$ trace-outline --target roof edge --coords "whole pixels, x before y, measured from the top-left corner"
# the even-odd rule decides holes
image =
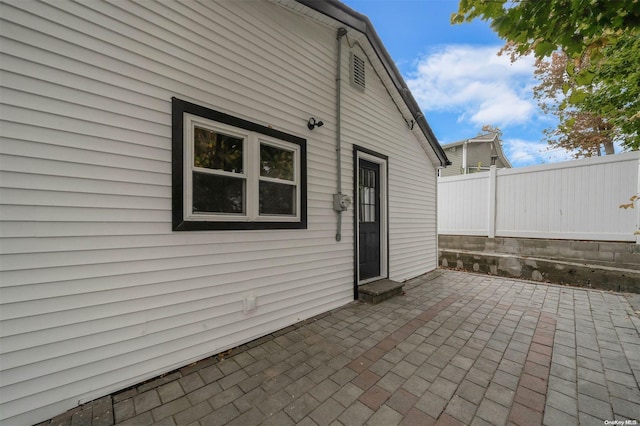
[[[484,133],[472,137],[441,145],[445,149],[452,147],[461,145],[465,143],[474,143],[493,142],[499,140],[497,133]],[[486,140],[480,139],[484,136],[487,136],[491,134],[495,136],[490,140]]]
[[[446,166],[451,164],[428,123],[422,111],[409,89],[391,57],[380,39],[368,17],[359,13],[337,0],[294,0],[297,2],[316,11],[332,18],[366,35],[374,50],[378,56],[403,100],[410,111],[415,122],[422,131],[432,148],[441,165]]]

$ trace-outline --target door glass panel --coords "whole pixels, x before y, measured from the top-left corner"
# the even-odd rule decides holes
[[[359,218],[360,222],[376,222],[376,172],[372,170],[361,168],[359,170],[359,186],[358,190],[359,198]]]

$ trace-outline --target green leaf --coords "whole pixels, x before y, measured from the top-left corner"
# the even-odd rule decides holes
[[[567,100],[565,99],[566,100],[562,101],[558,107],[558,110],[561,112],[565,110],[567,108],[568,104]]]
[[[575,105],[582,103],[586,98],[587,97],[587,93],[580,90],[574,90],[571,94],[569,98],[569,103]]]
[[[592,83],[595,76],[595,73],[589,70],[583,70],[575,76],[575,80],[577,84],[584,86],[588,86]]]
[[[545,57],[550,55],[557,47],[554,43],[544,41],[542,42],[538,42],[535,46],[534,50],[536,58],[537,57]]]

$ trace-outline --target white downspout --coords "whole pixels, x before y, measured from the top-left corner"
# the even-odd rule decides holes
[[[347,34],[347,30],[343,27],[338,29],[337,38],[337,57],[336,80],[336,155],[337,177],[337,196],[338,198],[342,197],[342,179],[341,156],[341,85],[342,63],[342,37]],[[337,231],[335,237],[336,241],[341,241],[342,211],[336,209],[337,215]]]
[[[466,175],[467,173],[467,145],[468,141],[465,141],[463,144],[462,160],[462,164],[463,172],[462,174]]]

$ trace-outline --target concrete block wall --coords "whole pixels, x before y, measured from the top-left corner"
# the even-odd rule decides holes
[[[439,235],[439,258],[441,266],[496,275],[609,290],[640,293],[640,246],[634,243],[510,238],[492,238],[473,236]]]
[[[439,249],[450,249],[511,254],[534,257],[561,259],[569,261],[587,262],[628,269],[640,269],[640,245],[627,242],[609,242],[535,239],[517,238],[505,238],[501,237],[491,238],[475,236],[439,235]]]

